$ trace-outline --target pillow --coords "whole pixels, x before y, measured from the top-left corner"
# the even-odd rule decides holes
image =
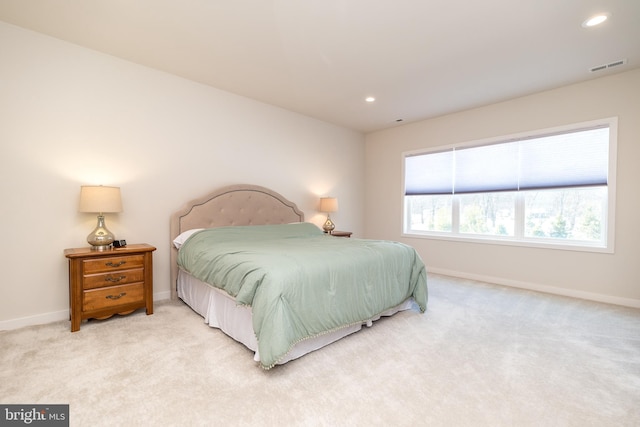
[[[176,249],[180,249],[182,245],[190,236],[199,231],[204,230],[204,228],[200,228],[196,229],[191,229],[186,231],[182,233],[173,240],[173,243],[176,248]]]

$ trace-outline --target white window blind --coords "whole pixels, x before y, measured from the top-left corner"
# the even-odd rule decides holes
[[[518,187],[518,143],[504,143],[493,145],[460,149],[455,150],[454,193],[471,193],[501,191],[516,191]]]
[[[405,161],[405,195],[431,195],[560,188],[586,186],[607,185],[609,141],[609,127],[605,125],[600,127],[477,147],[468,147],[456,148],[443,152],[406,156]]]
[[[445,152],[432,153],[425,155],[407,157],[405,161],[405,195],[424,195],[453,194],[453,189],[454,153],[453,149]]]
[[[519,189],[538,189],[603,185],[607,185],[608,178],[609,127],[593,129],[527,140],[520,142],[520,176]]]

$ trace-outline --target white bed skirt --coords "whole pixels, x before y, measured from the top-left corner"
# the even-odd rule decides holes
[[[225,292],[209,285],[197,279],[183,271],[179,269],[177,283],[177,295],[196,312],[201,315],[209,326],[220,329],[229,336],[255,352],[254,361],[260,361],[257,340],[253,330],[251,308],[237,305],[234,299]],[[360,324],[350,326],[322,335],[304,340],[296,344],[277,364],[283,364],[327,345],[360,330],[364,324],[371,326],[373,321],[377,320],[382,316],[390,316],[400,311],[411,309],[417,307],[412,297],[399,305],[383,313]]]

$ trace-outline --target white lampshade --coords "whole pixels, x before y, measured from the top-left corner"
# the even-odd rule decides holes
[[[120,187],[98,186],[81,186],[80,201],[79,212],[100,213],[109,213],[122,212],[122,205]]]
[[[322,212],[330,213],[331,212],[337,212],[338,210],[338,202],[337,198],[333,197],[324,197],[320,199],[320,206],[319,210]]]

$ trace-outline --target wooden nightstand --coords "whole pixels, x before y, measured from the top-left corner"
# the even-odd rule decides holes
[[[353,234],[352,232],[344,231],[334,231],[330,233],[333,236],[338,237],[342,237],[351,238],[349,237]]]
[[[152,253],[156,248],[146,244],[131,244],[125,247],[101,251],[93,250],[89,247],[68,249],[63,252],[69,260],[69,287],[71,332],[79,331],[82,320],[92,318],[104,319],[116,314],[128,314],[140,308],[146,308],[147,315],[153,314],[153,274]]]

